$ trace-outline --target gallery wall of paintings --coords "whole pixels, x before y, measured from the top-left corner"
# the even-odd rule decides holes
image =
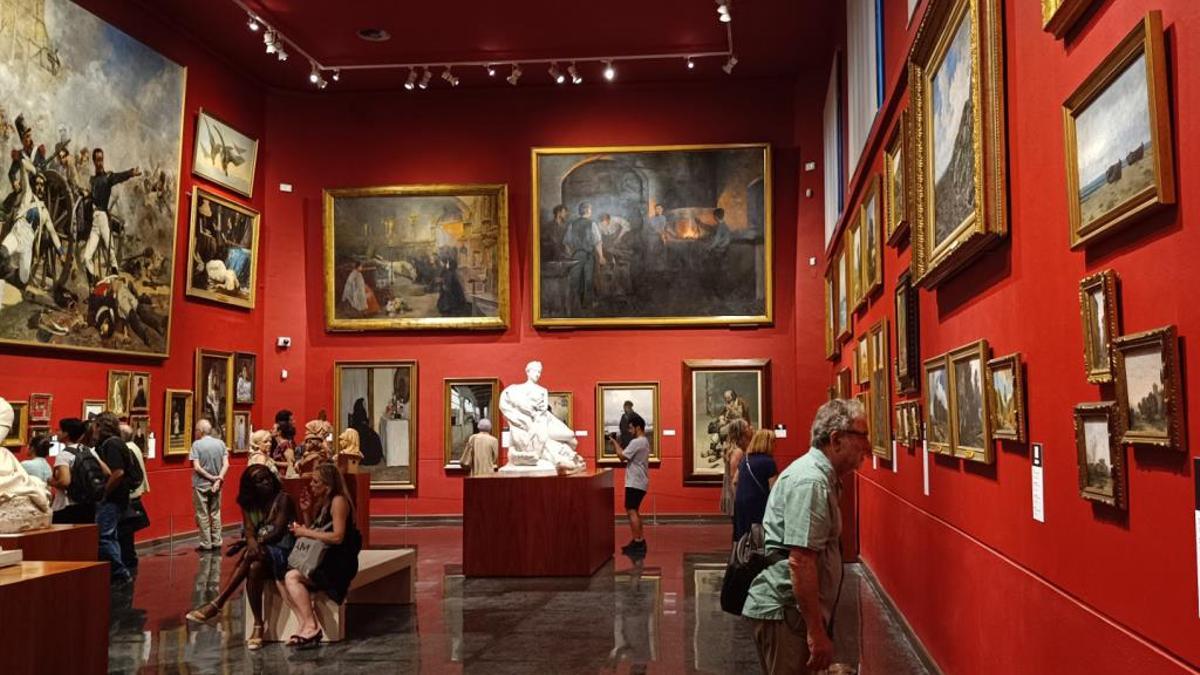
[[[1182,200],[1183,176],[1198,165],[1181,154],[1196,124],[1200,16],[1187,1],[1134,2],[937,0],[923,4],[909,28],[889,28],[886,70],[892,86],[868,156],[849,181],[846,213],[827,253],[822,298],[828,392],[864,399],[876,427],[887,420],[894,443],[863,469],[859,483],[862,553],[940,664],[951,670],[991,673],[993,649],[918,628],[947,620],[947,607],[931,594],[921,555],[996,557],[998,564],[968,565],[955,600],[1021,615],[1061,590],[1192,664],[1200,662],[1195,611],[1192,448],[1198,376],[1186,367],[1200,320],[1179,284],[1194,277],[1187,251],[1200,250],[1200,234],[1185,224],[1200,214]],[[882,181],[884,200],[883,290],[873,292],[862,282],[874,240],[863,236],[863,211]],[[1050,647],[1099,631],[1085,612],[1070,612],[1078,626],[1057,624],[1029,640]],[[1154,607],[1103,591],[1105,578],[1146,578],[1138,593],[1174,595]],[[1146,669],[1169,663],[1131,637],[1113,639],[1105,649]],[[872,375],[872,332],[890,323],[887,393]],[[1036,446],[1044,477],[1045,523],[1032,518],[1030,476]],[[1034,589],[1010,566],[1013,559],[1051,585]],[[1108,555],[1116,549],[1154,551],[1155,561]],[[908,531],[921,542],[919,555],[894,535]],[[978,51],[954,55],[964,30]],[[983,618],[958,626],[964,631],[989,631]],[[872,409],[880,398],[889,401],[886,419]],[[1001,29],[1006,38],[998,50],[990,35]],[[945,71],[975,68],[965,80]],[[909,185],[902,203],[894,197],[899,184]],[[948,213],[956,200],[975,209]],[[975,142],[937,147],[975,134]]]

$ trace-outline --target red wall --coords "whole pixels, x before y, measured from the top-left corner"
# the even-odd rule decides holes
[[[419,364],[419,485],[412,494],[375,492],[371,510],[377,514],[460,514],[462,474],[443,470],[442,380],[449,377],[498,376],[504,386],[524,380],[523,365],[534,358],[545,362],[543,385],[575,392],[575,426],[591,434],[580,440],[581,455],[594,459],[594,389],[598,380],[657,380],[660,384],[661,428],[682,430],[681,360],[688,358],[771,358],[773,420],[796,430],[821,397],[821,371],[798,373],[795,347],[798,336],[816,346],[820,330],[797,320],[790,295],[800,291],[819,309],[820,279],[806,261],[820,252],[817,200],[797,200],[799,185],[818,186],[819,173],[800,175],[792,81],[762,81],[566,88],[530,87],[375,94],[273,94],[268,101],[268,146],[273,149],[266,167],[266,206],[276,225],[265,232],[265,276],[270,293],[263,338],[265,399],[308,417],[333,408],[333,364],[335,360],[416,359]],[[773,154],[775,326],[753,330],[704,329],[539,331],[532,328],[530,310],[530,147],[539,146],[628,145],[753,142],[770,142]],[[508,183],[512,300],[509,330],[491,333],[413,333],[331,334],[324,330],[321,189],[403,183]],[[714,513],[718,507],[717,488],[682,487],[682,435],[662,438],[662,465],[652,471],[648,509],[658,513]],[[810,124],[801,129],[807,147],[816,152],[819,131]],[[794,436],[781,444],[781,455],[794,456],[805,445]],[[281,353],[273,348],[276,336],[292,336],[294,347]],[[292,183],[295,192],[281,193],[280,182]],[[805,261],[801,278],[796,275],[796,260]]]
[[[262,333],[264,282],[260,275],[258,289],[258,309],[251,311],[220,306],[184,297],[184,281],[191,189],[196,183],[221,194],[223,190],[190,175],[192,143],[198,108],[204,108],[250,136],[261,136],[264,131],[264,98],[255,86],[204,49],[199,43],[145,11],[118,0],[94,0],[81,3],[84,7],[187,68],[176,246],[174,295],[168,360],[124,359],[112,355],[6,348],[0,354],[0,395],[12,400],[25,400],[32,391],[53,393],[52,419],[79,415],[83,399],[105,399],[107,372],[111,369],[141,370],[151,373],[151,425],[160,443],[157,457],[147,462],[152,495],[144,500],[153,524],[138,535],[142,538],[165,536],[173,530],[195,530],[192,518],[190,467],[185,458],[162,459],[164,389],[168,388],[193,389],[195,350],[200,347],[221,350],[257,351]],[[253,201],[231,194],[227,196],[261,210],[264,204],[260,179]],[[227,522],[239,515],[231,497],[225,500],[224,511]],[[252,407],[254,424],[260,425],[268,419],[261,404]],[[230,478],[235,482],[238,474],[235,466]],[[263,217],[264,227],[269,227],[269,217]]]
[[[1030,439],[1045,447],[1045,525],[1031,520],[1030,454],[1027,445],[1000,442],[995,466],[982,466],[938,456],[930,459],[931,497],[922,495],[921,455],[901,449],[897,474],[888,465],[865,466],[858,481],[861,553],[938,663],[949,673],[1041,672],[1049,664],[1078,673],[1182,672],[1200,666],[1200,645],[1190,452],[1129,448],[1129,505],[1127,513],[1095,505],[1078,497],[1072,411],[1078,402],[1114,399],[1113,387],[1088,385],[1082,370],[1082,342],[1077,295],[1080,278],[1109,267],[1119,276],[1123,331],[1129,333],[1175,323],[1180,331],[1185,390],[1198,391],[1200,375],[1191,368],[1200,314],[1185,307],[1185,290],[1196,285],[1200,232],[1185,226],[1200,210],[1189,198],[1200,166],[1196,109],[1200,108],[1200,4],[1190,0],[1108,0],[1066,44],[1042,31],[1038,3],[1006,2],[1006,28],[1011,234],[1007,241],[934,292],[920,292],[921,357],[928,358],[979,338],[987,338],[995,356],[1020,351],[1026,363]],[[1061,103],[1150,9],[1162,9],[1166,30],[1180,204],[1175,209],[1140,222],[1112,240],[1075,253],[1069,250]],[[885,289],[855,325],[855,338],[882,316],[891,319],[895,280],[910,254],[888,247],[884,257]],[[887,0],[888,82],[895,85],[912,31],[904,30],[904,0]],[[1187,416],[1195,420],[1200,402],[1185,396]],[[869,176],[883,172],[876,143]]]

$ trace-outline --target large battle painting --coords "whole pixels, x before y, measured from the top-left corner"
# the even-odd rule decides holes
[[[507,326],[509,297],[508,258],[507,188],[503,185],[420,185],[407,186],[327,190],[324,196],[326,325],[333,330],[413,329],[500,329]]]
[[[6,44],[0,56],[0,142],[12,152],[7,184],[0,188],[0,342],[166,357],[170,322],[185,69],[67,0],[0,0]]]
[[[535,325],[551,326],[769,323],[771,319],[771,240],[769,146],[763,145],[656,148],[534,149],[535,233],[534,285]]]

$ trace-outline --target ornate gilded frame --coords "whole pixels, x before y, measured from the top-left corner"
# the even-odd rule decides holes
[[[861,249],[860,256],[862,301],[867,302],[883,285],[883,253],[884,243],[883,196],[880,177],[876,174],[868,181],[865,193],[860,206],[860,228]],[[873,236],[869,224],[872,218],[875,226]],[[875,267],[870,267],[873,258]]]
[[[951,351],[948,355],[950,391],[951,395],[951,425],[952,451],[955,457],[987,464],[994,462],[994,454],[990,398],[988,394],[989,383],[984,380],[988,377],[989,346],[986,340],[980,340]],[[959,408],[958,369],[965,367],[967,363],[977,359],[979,363],[980,384],[979,399],[983,441],[983,447],[965,445],[959,437],[959,416],[965,412]]]
[[[1080,281],[1079,291],[1080,311],[1083,334],[1085,372],[1090,383],[1107,383],[1113,381],[1113,357],[1112,342],[1119,334],[1119,298],[1117,294],[1116,275],[1110,268],[1086,277]],[[1092,328],[1099,320],[1090,301],[1092,293],[1101,293],[1105,316],[1102,326],[1107,337],[1105,345],[1095,344]],[[1093,366],[1099,361],[1103,362],[1102,368]]]
[[[107,374],[105,397],[105,405],[104,410],[112,412],[122,419],[127,418],[130,413],[131,403],[130,397],[131,371],[123,370],[109,370]],[[123,401],[123,406],[119,411],[115,409],[113,395],[113,388],[115,383],[123,379],[125,383],[124,389],[126,401]]]
[[[410,477],[409,481],[371,481],[370,490],[403,491],[412,491],[417,489],[420,462],[419,449],[419,375],[418,362],[414,360],[391,360],[387,361],[335,361],[333,376],[334,398],[334,412],[333,416],[334,438],[338,437],[344,429],[342,417],[339,412],[342,408],[341,389],[342,371],[346,369],[401,368],[409,368],[409,411],[410,431],[408,440]]]
[[[845,229],[845,235],[844,247],[848,254],[848,274],[850,290],[849,299],[849,308],[851,316],[867,305],[867,297],[864,273],[864,250],[861,217],[851,219]]]
[[[31,424],[40,423],[47,423],[51,421],[52,417],[51,410],[52,412],[53,395],[48,393],[31,393],[29,396],[29,416]]]
[[[885,147],[884,162],[884,203],[886,215],[886,240],[889,245],[898,246],[909,230],[910,216],[907,191],[911,183],[911,172],[909,168],[911,154],[910,147],[909,114],[907,109],[899,113],[897,122]]]
[[[151,375],[148,371],[131,371],[128,389],[129,393],[128,414],[148,414],[150,409]],[[135,392],[134,383],[139,376],[145,379],[146,393],[145,406],[134,406]]]
[[[639,382],[597,382],[595,393],[596,416],[595,421],[596,466],[621,465],[621,461],[617,454],[613,453],[604,434],[603,399],[604,392],[608,390],[649,389],[652,396],[652,421],[647,422],[654,428],[646,435],[651,445],[649,456],[649,464],[657,464],[661,462],[661,431],[662,423],[660,413],[659,383],[655,381],[643,381]]]
[[[927,398],[933,395],[935,388],[929,385],[933,373],[941,371],[946,379],[945,391],[947,396],[946,407],[946,425],[944,441],[932,441],[930,431],[934,428],[932,416],[934,407],[927,400],[924,417],[926,446],[931,453],[953,455],[953,428],[954,424],[953,405],[953,391],[950,380],[950,372],[947,354],[941,355],[928,359],[923,364],[923,372],[925,383],[924,390]]]
[[[908,81],[913,130],[912,151],[912,193],[915,197],[912,233],[912,268],[914,283],[926,288],[936,287],[1007,235],[1007,166],[1003,38],[1001,0],[932,0],[924,14],[910,51]],[[933,150],[932,78],[943,63],[957,29],[963,21],[971,22],[971,96],[974,210],[952,230],[942,243],[934,245],[936,207]]]
[[[194,384],[193,391],[202,393],[193,397],[194,413],[193,419],[198,420],[203,417],[204,387],[202,364],[204,358],[225,359],[226,398],[224,409],[224,433],[222,439],[228,448],[232,448],[233,442],[233,417],[235,393],[234,389],[235,385],[233,369],[233,353],[229,352],[197,348],[195,355]]]
[[[565,397],[567,404],[567,419],[563,421],[568,427],[574,429],[574,407],[573,392],[567,391],[551,391],[547,393],[550,398],[559,397]]]
[[[187,271],[184,277],[185,291],[186,296],[200,298],[222,304],[251,309],[255,307],[258,288],[257,281],[261,219],[259,212],[197,185],[192,189],[189,223]],[[196,253],[197,220],[200,198],[206,199],[250,218],[252,230],[251,241],[249,297],[245,300],[193,286],[191,261],[195,259]]]
[[[1063,39],[1081,18],[1089,7],[1096,4],[1097,0],[1041,0],[1042,9],[1043,29],[1051,34],[1057,39]]]
[[[771,359],[685,359],[682,365],[683,452],[684,462],[683,485],[688,486],[721,485],[722,474],[697,473],[694,455],[695,436],[694,384],[697,373],[716,371],[756,371],[758,375],[759,393],[758,428],[766,428],[771,419]],[[844,372],[847,377],[850,372],[843,368],[837,375],[840,389]],[[755,416],[751,410],[751,423]],[[849,387],[848,376],[845,386]]]
[[[19,448],[25,446],[30,440],[30,423],[28,405],[28,401],[7,401],[13,410],[13,422],[8,435],[0,441],[0,447],[11,448]]]
[[[1110,401],[1091,403],[1082,403],[1075,406],[1073,418],[1077,450],[1078,481],[1080,490],[1080,496],[1087,500],[1102,503],[1122,509],[1126,509],[1127,489],[1127,468],[1124,456],[1125,448],[1119,439],[1121,435],[1121,420],[1118,403]],[[1088,417],[1099,417],[1105,420],[1108,431],[1113,489],[1111,494],[1088,487],[1087,472],[1085,422]]]
[[[1016,352],[1005,356],[994,358],[987,362],[987,392],[990,398],[992,421],[992,438],[1022,442],[1026,442],[1027,426],[1023,364],[1020,353]],[[1004,369],[1012,370],[1015,429],[1002,431],[999,421],[999,398],[995,388],[994,373]]]
[[[163,456],[187,456],[190,451],[190,439],[193,433],[194,423],[193,393],[191,390],[167,389],[164,393],[163,432],[162,440]],[[173,409],[172,402],[178,398],[184,400],[184,417],[182,421],[183,435],[183,443],[171,445],[170,418]]]
[[[840,355],[837,321],[837,312],[836,271],[832,265],[826,271],[824,278],[824,335],[826,359],[837,360]]]
[[[84,399],[81,404],[81,412],[80,419],[86,422],[90,420],[95,415],[105,410],[108,402],[104,399]]]
[[[1184,441],[1184,419],[1185,411],[1182,405],[1182,393],[1177,331],[1173,324],[1164,327],[1116,338],[1113,342],[1114,366],[1121,426],[1124,433],[1122,443],[1157,446],[1174,449],[1183,452],[1188,450]],[[1128,389],[1127,362],[1128,352],[1153,346],[1159,353],[1162,363],[1160,382],[1163,391],[1162,403],[1166,426],[1165,434],[1149,434],[1132,429],[1130,393]]]
[[[918,293],[912,284],[910,271],[906,269],[899,276],[895,290],[895,309],[897,353],[895,363],[895,381],[898,394],[911,394],[920,391],[920,355]]]
[[[772,325],[774,316],[773,279],[773,195],[771,146],[767,143],[744,143],[740,144],[703,144],[681,145],[557,147],[533,147],[531,152],[532,200],[531,215],[532,277],[533,325],[537,327],[558,328],[589,327],[657,327],[755,325]],[[750,149],[761,150],[763,167],[764,249],[765,273],[764,277],[765,313],[758,315],[714,316],[639,317],[633,318],[579,317],[543,317],[542,312],[541,285],[541,224],[537,215],[540,202],[539,173],[538,157],[546,155],[674,152],[727,150]]]
[[[836,373],[836,382],[837,398],[844,400],[850,398],[852,391],[852,374],[850,368],[842,367]]]
[[[872,450],[875,455],[888,460],[893,459],[891,440],[891,405],[889,381],[890,377],[888,346],[889,339],[887,318],[884,318],[872,326],[868,332],[870,357],[870,396],[872,400],[872,408],[873,420],[879,421],[880,425],[871,424],[871,436]]]
[[[327,189],[323,191],[324,306],[326,330],[333,331],[414,330],[502,330],[508,327],[510,304],[508,189],[507,184],[418,184],[359,188]],[[497,317],[426,317],[404,318],[336,318],[337,294],[335,268],[336,263],[334,210],[336,200],[369,197],[459,197],[463,196],[495,197],[496,211],[494,216],[498,230],[495,258],[497,277]]]
[[[1170,121],[1169,86],[1161,11],[1148,12],[1143,19],[1084,81],[1063,104],[1063,113],[1070,243],[1072,249],[1078,249],[1097,239],[1108,235],[1145,216],[1175,203],[1176,191],[1173,163],[1174,148]],[[1093,103],[1144,53],[1145,59],[1145,72],[1154,174],[1153,184],[1130,196],[1085,226],[1082,222],[1077,150],[1076,118]]]
[[[853,349],[854,363],[855,382],[861,386],[869,385],[871,380],[872,369],[871,346],[869,330],[859,337]]]
[[[253,430],[251,418],[251,412],[248,410],[235,410],[231,419],[230,426],[230,435],[233,441],[228,447],[231,454],[249,454],[249,437]],[[242,448],[237,447],[237,440],[235,432],[238,418],[244,419],[247,430],[247,443],[246,447]]]
[[[850,263],[848,254],[844,246],[836,255],[836,274],[835,281],[837,305],[836,309],[837,319],[837,340],[839,347],[852,337],[852,329],[854,309],[852,305],[853,300],[850,296],[852,285]]]
[[[493,418],[489,418],[492,424],[491,435],[499,440],[503,424],[499,411],[499,403],[500,383],[498,378],[445,378],[443,384],[443,447],[444,469],[462,469],[461,460],[454,459],[454,452],[452,430],[452,415],[451,408],[453,387],[463,385],[485,385],[490,386],[491,394],[491,405]]]

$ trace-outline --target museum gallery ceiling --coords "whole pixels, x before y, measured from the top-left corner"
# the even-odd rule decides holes
[[[308,0],[245,0],[245,5],[262,16],[324,64],[331,66],[367,63],[436,63],[493,60],[497,63],[576,56],[585,81],[601,79],[600,58],[630,54],[669,54],[725,50],[725,24],[718,22],[715,3],[710,0],[612,0],[574,3],[546,0],[521,0],[517,2],[396,2],[392,0],[365,0],[349,3],[315,2]],[[742,78],[795,75],[808,69],[825,70],[833,32],[829,28],[837,18],[836,4],[825,0],[758,0],[733,5],[734,46],[738,61],[732,76]],[[284,64],[264,54],[262,41],[246,30],[246,13],[231,0],[198,3],[191,0],[135,0],[148,12],[159,15],[196,36],[217,53],[266,84],[293,90],[309,87],[307,61],[296,54]],[[725,78],[719,59],[698,60],[695,69],[687,70],[682,55],[679,59],[619,64],[621,82]],[[344,90],[396,88],[404,81],[406,70],[345,73],[336,86]],[[482,68],[455,70],[465,86],[507,86],[502,68],[491,81]],[[543,64],[525,68],[521,86],[553,84]],[[390,32],[391,40],[375,43],[358,38],[358,30],[376,27]]]

